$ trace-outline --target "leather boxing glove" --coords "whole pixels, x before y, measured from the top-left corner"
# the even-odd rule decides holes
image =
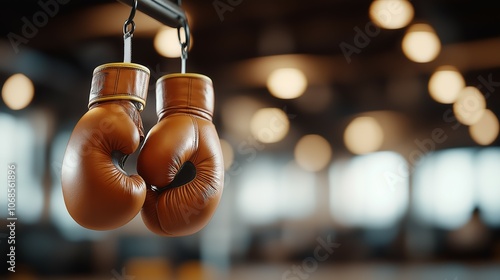
[[[214,96],[212,82],[208,77],[197,74],[170,74],[158,79],[156,86],[156,95],[158,122],[149,132],[139,154],[137,169],[148,185],[146,200],[141,213],[144,222],[149,229],[156,234],[170,236],[182,236],[192,234],[200,230],[209,222],[220,200],[223,190],[224,172],[222,154],[218,135],[212,121],[214,105]]]
[[[144,180],[139,175],[127,175],[123,168],[127,156],[138,149],[144,138],[144,133],[140,112],[144,108],[147,94],[150,73],[146,67],[137,64],[127,63],[112,63],[99,66],[94,70],[89,101],[89,111],[79,120],[72,133],[64,155],[62,170],[62,188],[65,204],[72,218],[83,227],[98,230],[107,230],[119,227],[127,223],[139,213],[145,200],[146,188]]]

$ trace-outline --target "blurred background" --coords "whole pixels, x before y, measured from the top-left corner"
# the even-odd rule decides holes
[[[3,91],[0,106],[0,182],[7,182],[7,164],[17,164],[16,273],[1,269],[1,279],[191,279],[500,279],[500,146],[499,134],[500,95],[500,16],[490,0],[451,1],[293,0],[184,0],[184,5],[193,35],[186,70],[207,75],[214,81],[216,103],[214,120],[224,153],[226,180],[222,201],[210,224],[196,235],[179,238],[158,237],[147,230],[139,216],[121,229],[99,232],[82,228],[71,219],[62,200],[60,174],[65,147],[76,122],[86,111],[93,69],[103,63],[123,61],[122,27],[131,8],[117,1],[42,0],[38,1],[4,1],[0,11],[0,85]],[[179,45],[176,31],[139,12],[132,44],[132,61],[146,66],[152,71],[147,105],[142,115],[146,131],[156,123],[154,84],[161,75],[180,72]],[[0,259],[6,260],[9,253],[6,188],[0,198]],[[126,171],[135,174],[136,153],[127,162]]]

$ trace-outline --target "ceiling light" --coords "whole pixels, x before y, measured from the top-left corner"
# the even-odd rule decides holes
[[[263,143],[273,143],[281,141],[287,134],[289,130],[289,121],[285,112],[280,109],[276,108],[264,108],[258,110],[254,115],[251,120],[250,127],[252,135],[258,140]]]
[[[422,63],[430,62],[436,58],[439,53],[441,49],[441,44],[439,39],[434,30],[430,25],[426,24],[413,24],[408,30],[402,41],[402,48],[405,55],[411,60],[415,62]]]
[[[437,69],[431,77],[428,84],[429,93],[434,100],[440,103],[447,104],[451,104],[455,102],[460,92],[465,86],[465,82],[462,76],[455,67],[451,66],[442,66]]]
[[[477,143],[481,145],[489,145],[495,141],[498,137],[499,133],[499,120],[491,110],[485,110],[482,116],[477,123],[474,124],[469,127],[469,132],[473,140]]]
[[[478,122],[481,118],[486,108],[486,101],[484,97],[478,89],[474,87],[469,86],[462,89],[459,93],[457,100],[453,105],[453,109],[455,116],[460,123],[467,125],[472,125]]]
[[[268,78],[267,83],[268,90],[270,91],[273,96],[283,99],[291,99],[299,97],[303,94],[307,87],[307,79],[302,71],[298,69],[294,68],[282,68],[276,70],[272,72]]]
[[[326,139],[319,135],[306,135],[301,138],[295,147],[294,153],[295,159],[299,166],[308,171],[314,172],[322,170],[329,163],[331,159],[332,151],[329,143]]]
[[[372,2],[369,10],[369,14],[371,19],[377,26],[388,29],[397,29],[402,28],[406,26],[410,23],[414,16],[414,9],[412,5],[409,1],[405,0],[376,0]]]
[[[15,110],[19,110],[24,108],[28,106],[32,100],[34,95],[34,86],[29,78],[22,74],[14,74],[6,80],[3,86],[2,91],[2,98],[5,103],[10,109]]]
[[[344,140],[345,144],[349,151],[355,154],[364,154],[374,152],[380,149],[383,143],[384,138],[384,134],[382,128],[375,118],[371,117],[363,116],[354,119],[347,127],[344,133]]]
[[[165,57],[172,58],[177,58],[181,56],[181,47],[179,42],[178,33],[177,29],[166,26],[162,26],[158,31],[154,39],[154,46],[157,52],[161,55]],[[182,41],[185,41],[185,37],[184,32],[180,32]],[[189,48],[191,48],[193,44],[193,38],[191,34],[190,39],[190,44]]]

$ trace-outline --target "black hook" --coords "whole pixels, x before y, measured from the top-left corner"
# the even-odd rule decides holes
[[[179,42],[181,44],[181,48],[186,50],[189,48],[190,44],[190,30],[187,21],[183,20],[182,22],[182,26],[177,28],[177,30]],[[182,40],[181,33],[181,29],[183,29],[185,37],[185,41]]]
[[[186,61],[188,57],[188,52],[190,44],[190,31],[187,19],[182,21],[182,26],[177,28],[178,37],[181,48],[181,57],[182,63],[181,72],[185,74],[186,68]],[[181,29],[184,29],[185,41],[182,40],[181,33]]]
[[[138,0],[132,0],[133,2],[131,11],[129,17],[125,22],[123,28],[124,37],[126,38],[132,36],[135,30],[135,23],[133,20],[135,16],[137,9],[138,4]],[[130,25],[130,29],[129,27]]]

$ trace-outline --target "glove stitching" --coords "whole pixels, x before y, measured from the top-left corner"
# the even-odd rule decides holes
[[[114,87],[113,92],[116,93],[117,91],[120,78],[121,73],[121,69],[119,68],[117,69],[115,70],[117,70],[117,74]]]
[[[187,108],[189,108],[189,112],[190,114],[194,114],[194,110],[191,108],[192,100],[192,92],[193,80],[191,79],[189,79],[188,93],[187,104]]]

